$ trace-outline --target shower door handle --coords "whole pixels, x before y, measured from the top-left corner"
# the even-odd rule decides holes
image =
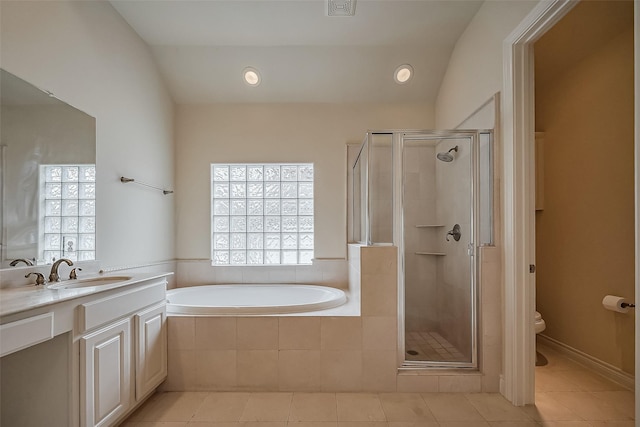
[[[474,247],[473,243],[469,243],[468,246],[467,251],[468,249],[468,255],[470,256],[474,256]]]

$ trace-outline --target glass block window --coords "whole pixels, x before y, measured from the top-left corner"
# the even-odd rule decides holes
[[[314,211],[313,186],[314,173],[313,164],[211,164],[212,218],[212,265],[254,265],[311,264],[314,255]]]
[[[41,186],[40,233],[39,258],[48,263],[63,257],[74,261],[95,260],[95,178],[96,174],[95,165],[40,165]]]

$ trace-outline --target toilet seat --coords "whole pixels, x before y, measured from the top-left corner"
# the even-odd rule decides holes
[[[538,334],[545,330],[546,328],[546,324],[542,317],[540,313],[536,311],[535,314],[535,333]]]

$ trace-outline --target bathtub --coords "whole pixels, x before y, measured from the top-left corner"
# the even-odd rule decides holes
[[[236,316],[251,315],[273,315],[317,311],[337,307],[344,304],[347,300],[345,292],[339,289],[315,285],[289,284],[223,284],[178,288],[167,291],[167,313],[182,315],[232,315]]]

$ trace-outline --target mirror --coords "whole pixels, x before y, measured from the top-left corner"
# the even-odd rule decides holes
[[[96,122],[94,118],[4,70],[0,69],[0,189],[2,234],[0,244],[0,268],[8,267],[12,260],[21,259],[30,261],[34,264],[49,264],[61,257],[79,261],[95,259],[95,188]],[[16,266],[27,265],[23,261]]]

